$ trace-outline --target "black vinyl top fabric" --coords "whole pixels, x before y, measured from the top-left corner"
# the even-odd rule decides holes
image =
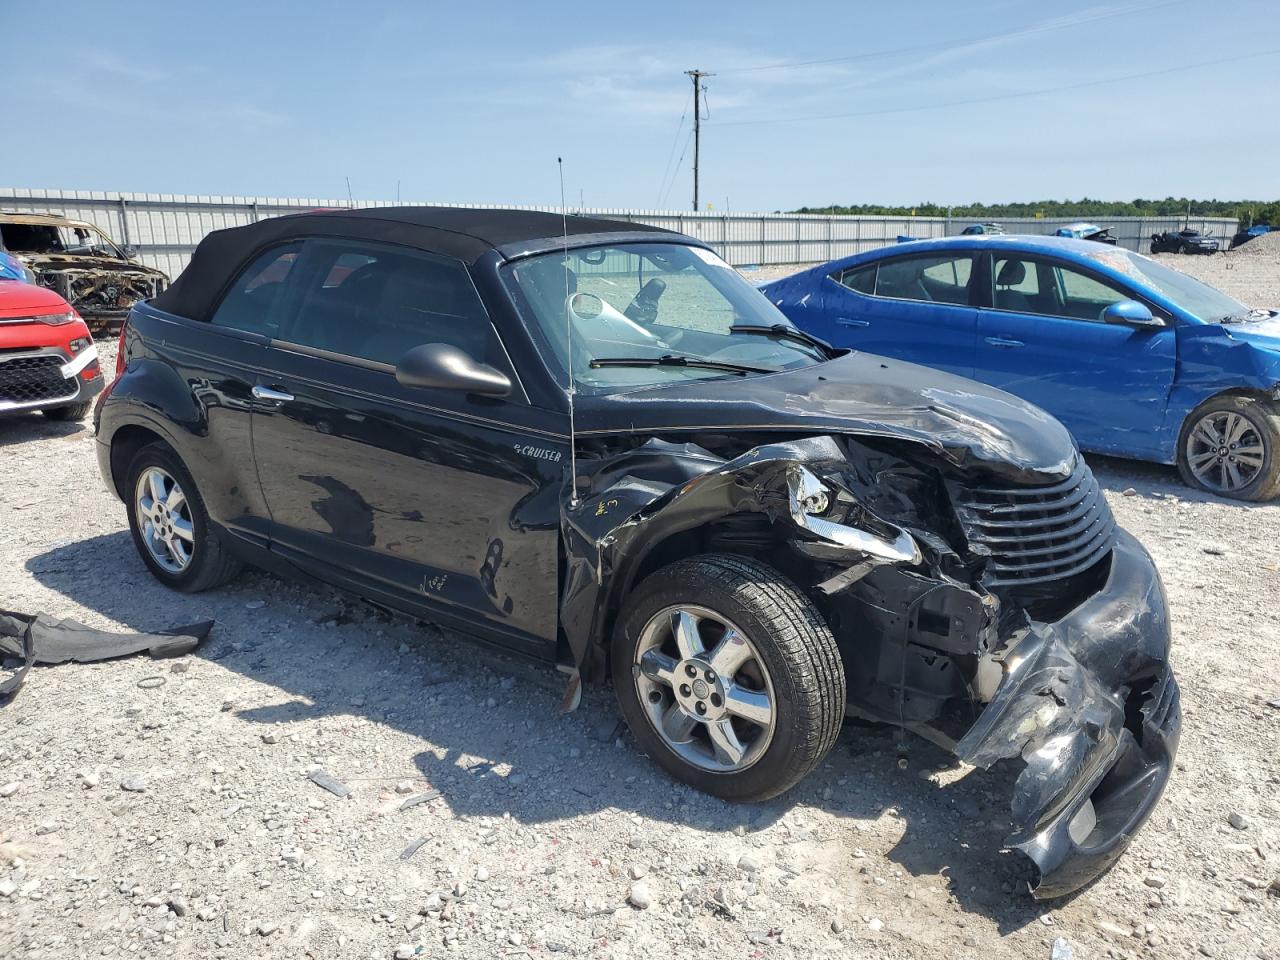
[[[608,234],[655,234],[696,243],[673,232],[642,224],[534,211],[475,208],[418,206],[319,211],[276,217],[250,225],[214,231],[199,243],[188,266],[152,303],[160,310],[193,319],[205,319],[211,314],[224,287],[244,264],[265,248],[301,237],[320,236],[398,243],[461,260],[469,266],[492,249],[507,257],[546,246],[538,242],[553,238],[599,242]]]

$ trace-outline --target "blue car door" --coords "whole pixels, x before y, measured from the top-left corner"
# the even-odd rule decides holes
[[[848,347],[919,363],[971,378],[972,374],[977,311],[970,303],[970,283],[974,255],[966,250],[941,254],[896,256],[848,268],[823,278],[821,311],[785,310],[796,324],[840,347]]]
[[[1153,306],[1153,313],[1167,322],[1164,328],[1142,329],[1103,323],[1100,314],[1111,303],[1142,298],[1138,294],[1081,266],[1033,254],[992,253],[977,272],[985,289],[977,323],[975,378],[1024,398],[1058,417],[1084,449],[1127,456],[1150,457],[1160,454],[1157,432],[1162,423],[1176,367],[1176,336],[1172,319]]]

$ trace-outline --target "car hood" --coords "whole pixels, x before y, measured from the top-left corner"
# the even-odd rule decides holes
[[[97,272],[111,272],[150,276],[167,280],[167,276],[162,271],[137,262],[102,256],[67,254],[16,253],[17,256],[35,270],[81,270]]]
[[[0,317],[7,318],[58,314],[70,312],[71,308],[62,297],[55,292],[46,288],[15,280],[2,279],[0,283]]]
[[[707,378],[606,395],[579,395],[575,400],[575,425],[578,436],[627,433],[662,434],[715,431],[772,431],[842,433],[900,439],[922,444],[962,470],[981,469],[1019,483],[1049,483],[1068,477],[1078,456],[1068,431],[1054,417],[1018,398],[982,384],[925,367],[866,353],[850,353],[824,363],[774,374],[729,379]]]
[[[1280,354],[1280,312],[1273,311],[1269,318],[1229,324],[1220,325],[1230,338],[1247,342],[1254,346]]]

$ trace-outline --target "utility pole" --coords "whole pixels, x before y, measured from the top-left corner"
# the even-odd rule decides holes
[[[695,212],[699,210],[699,176],[701,101],[705,94],[706,88],[701,82],[702,78],[713,76],[714,74],[696,69],[684,72],[691,77],[693,85],[694,154],[693,161],[693,198],[692,205]]]

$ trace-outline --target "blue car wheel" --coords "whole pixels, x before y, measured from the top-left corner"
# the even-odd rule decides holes
[[[1223,496],[1252,501],[1268,500],[1280,494],[1280,408],[1270,401],[1251,396],[1224,396],[1208,401],[1188,417],[1181,431],[1178,447],[1178,466],[1183,479],[1189,485]]]

